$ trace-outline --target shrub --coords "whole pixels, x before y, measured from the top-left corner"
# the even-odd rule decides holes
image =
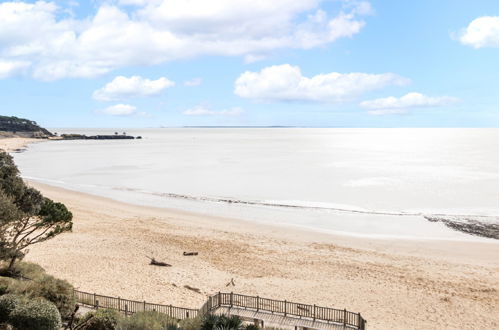
[[[10,292],[9,289],[11,286],[14,280],[10,278],[4,277],[0,277],[0,295],[3,295]]]
[[[94,312],[90,312],[85,315],[82,322],[86,324],[80,328],[83,330],[116,330],[118,324],[122,318],[121,314],[117,311],[108,309],[101,309]]]
[[[8,322],[10,318],[10,315],[22,301],[23,297],[11,294],[7,294],[0,297],[0,323],[4,322]]]
[[[6,266],[0,268],[0,276],[3,276],[15,278],[24,278],[34,280],[41,278],[45,274],[45,270],[40,266],[34,263],[26,262],[17,262],[13,268],[14,269],[8,270]]]
[[[11,324],[17,329],[44,330],[59,330],[61,326],[61,317],[58,310],[54,304],[42,298],[37,298],[21,303],[10,313],[9,322]]]
[[[33,280],[37,280],[45,275],[45,271],[44,268],[37,264],[28,262],[18,262],[14,267],[14,271],[18,274],[19,274],[23,277]]]
[[[1,324],[0,325],[0,330],[16,330],[9,324],[3,323]]]
[[[187,319],[181,320],[179,323],[180,328],[184,330],[200,330],[202,326],[203,320],[201,317],[195,317],[197,318]]]
[[[176,325],[177,321],[165,314],[160,313],[151,311],[146,312],[139,312],[134,314],[128,318],[123,319],[119,324],[117,329],[122,330],[163,330],[169,326]]]
[[[253,324],[249,324],[245,326],[244,329],[247,330],[257,330],[261,329],[257,326]]]
[[[31,297],[41,297],[55,304],[59,311],[63,319],[69,318],[73,311],[76,303],[73,286],[64,280],[58,279],[50,275],[45,274],[42,278],[29,284],[26,289],[26,294]]]
[[[15,267],[14,270],[21,279],[17,279],[4,277],[0,277],[0,294],[7,293],[25,295],[31,298],[41,297],[55,304],[59,311],[63,319],[67,319],[73,311],[76,303],[74,295],[74,287],[66,281],[54,277],[45,273],[44,269],[36,264],[24,262],[18,262]],[[31,280],[23,280],[22,277],[30,279]]]
[[[203,318],[203,322],[201,328],[202,330],[225,329],[235,330],[243,328],[242,321],[239,317],[235,315],[231,316],[221,315],[212,315],[208,314]]]

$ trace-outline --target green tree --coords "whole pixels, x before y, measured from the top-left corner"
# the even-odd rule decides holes
[[[4,152],[0,152],[0,259],[8,262],[7,272],[12,273],[16,261],[22,259],[26,253],[29,246],[45,241],[59,234],[72,229],[72,214],[63,204],[55,202],[45,197],[36,189],[26,186],[20,176],[11,156]]]

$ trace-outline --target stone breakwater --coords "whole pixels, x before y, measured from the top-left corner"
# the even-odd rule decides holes
[[[90,136],[79,134],[63,134],[62,133],[61,138],[65,140],[113,140],[134,139],[140,139],[143,137],[139,136],[135,137],[134,136],[124,135],[94,135]]]
[[[440,222],[444,224],[448,227],[454,230],[460,231],[471,235],[484,237],[496,239],[499,239],[499,224],[486,221],[479,220],[476,218],[465,217],[451,216],[441,217],[443,216],[424,216],[428,221],[435,222]]]

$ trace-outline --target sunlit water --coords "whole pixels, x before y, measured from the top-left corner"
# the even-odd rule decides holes
[[[127,130],[127,134],[143,136],[143,140],[73,141],[58,141],[31,145],[26,152],[14,155],[24,177],[58,186],[138,204],[181,209],[268,223],[362,236],[443,239],[479,239],[472,236],[448,229],[444,224],[428,222],[422,214],[435,214],[484,216],[485,221],[495,221],[499,215],[499,129],[309,129],[293,128],[271,129],[159,129]],[[58,133],[112,134],[114,130],[75,130],[58,130]]]

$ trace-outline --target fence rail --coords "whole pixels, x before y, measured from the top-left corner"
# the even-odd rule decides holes
[[[125,313],[126,316],[137,312],[148,311],[154,311],[165,314],[175,319],[180,320],[190,318],[195,318],[199,312],[197,309],[191,309],[167,305],[148,303],[144,301],[137,301],[95,294],[74,290],[76,301],[80,304],[95,308],[102,308],[113,309]]]
[[[362,317],[360,313],[354,313],[350,311],[318,306],[272,299],[244,295],[232,293],[224,293],[220,292],[208,298],[208,299],[199,310],[165,305],[155,304],[100,295],[74,290],[77,303],[96,308],[106,308],[113,309],[123,312],[127,315],[143,311],[155,311],[166,314],[175,319],[179,320],[192,318],[214,312],[221,307],[234,307],[283,315],[286,317],[296,317],[332,323],[341,324],[355,329],[364,330],[367,322]]]
[[[318,306],[272,299],[244,295],[232,293],[217,293],[215,296],[211,297],[207,305],[213,310],[222,307],[237,307],[259,311],[269,312],[273,314],[280,314],[284,316],[298,317],[327,322],[341,324],[357,329],[364,330],[367,322],[362,317],[360,313],[354,313],[350,311]]]

